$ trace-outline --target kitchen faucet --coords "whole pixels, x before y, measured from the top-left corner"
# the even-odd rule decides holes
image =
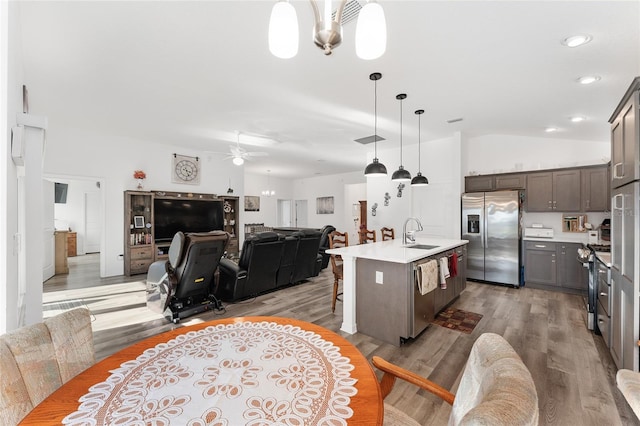
[[[423,228],[419,219],[412,217],[410,217],[405,220],[403,227],[403,234],[402,232],[403,240],[402,242],[404,246],[405,245],[409,242],[411,243],[415,243],[415,240],[414,231],[411,231],[407,232],[406,229],[407,225],[409,221],[413,220],[417,223],[418,227],[417,231],[421,231],[424,229]]]

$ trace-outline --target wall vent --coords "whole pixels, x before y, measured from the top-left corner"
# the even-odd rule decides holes
[[[386,139],[378,135],[376,140],[376,135],[370,135],[372,136],[362,137],[364,138],[355,139],[355,142],[359,143],[364,145],[369,144],[374,142],[374,140],[381,141],[387,140]]]
[[[463,118],[456,118],[448,120],[447,119],[447,123],[451,124],[454,123],[458,122],[463,121]]]

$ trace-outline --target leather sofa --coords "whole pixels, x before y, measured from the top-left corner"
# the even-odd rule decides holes
[[[244,241],[240,256],[237,262],[224,258],[220,261],[220,281],[215,296],[223,300],[232,302],[266,293],[288,285],[295,284],[318,275],[322,258],[318,252],[321,235],[319,231],[306,230],[293,233],[287,236],[271,231],[261,232],[248,236]]]

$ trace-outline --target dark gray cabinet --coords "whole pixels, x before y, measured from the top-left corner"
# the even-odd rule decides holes
[[[495,182],[495,175],[481,175],[477,176],[465,176],[465,192],[478,192],[493,191],[495,188],[494,184]]]
[[[575,243],[562,243],[538,241],[525,241],[525,258],[524,262],[525,272],[525,284],[552,290],[556,289],[568,292],[586,294],[588,290],[588,271],[577,259],[577,250],[583,244]]]
[[[586,212],[597,211],[601,212],[610,210],[610,191],[609,168],[606,164],[599,167],[582,169],[581,174],[582,186],[581,184],[582,194],[582,211]]]
[[[571,290],[578,290],[585,293],[588,291],[588,269],[584,267],[582,263],[577,260],[577,252],[578,248],[582,247],[582,244],[566,243],[557,243],[557,260],[556,264],[557,270],[557,284],[561,287]]]
[[[527,176],[526,210],[529,212],[577,212],[581,210],[581,173],[580,169],[567,169],[550,172],[545,172],[529,173]]]
[[[525,284],[539,284],[551,286],[557,286],[556,252],[556,244],[551,242],[537,242],[529,241],[525,243]]]
[[[616,188],[636,180],[640,179],[640,157],[640,115],[639,111],[640,105],[640,77],[637,77],[623,98],[625,101],[619,105],[610,120],[612,124],[611,131],[612,154],[611,165],[612,188]]]
[[[526,185],[526,174],[522,173],[510,173],[504,174],[495,175],[495,179],[494,186],[496,190],[506,190],[521,189],[525,189]]]

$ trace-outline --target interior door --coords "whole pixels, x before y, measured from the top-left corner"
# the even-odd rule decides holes
[[[308,212],[307,207],[307,200],[295,200],[295,215],[294,219],[295,223],[294,227],[303,228],[308,226],[307,223]]]
[[[278,227],[292,227],[292,217],[291,200],[284,200],[280,199],[278,202],[278,214],[277,223]]]
[[[42,205],[43,245],[43,282],[55,275],[55,240],[54,231],[55,233],[54,218],[55,184],[47,180],[43,180],[43,201]]]
[[[84,253],[96,253],[100,251],[100,238],[101,234],[100,217],[100,202],[101,198],[99,192],[89,192],[85,194],[85,222],[84,245]]]

